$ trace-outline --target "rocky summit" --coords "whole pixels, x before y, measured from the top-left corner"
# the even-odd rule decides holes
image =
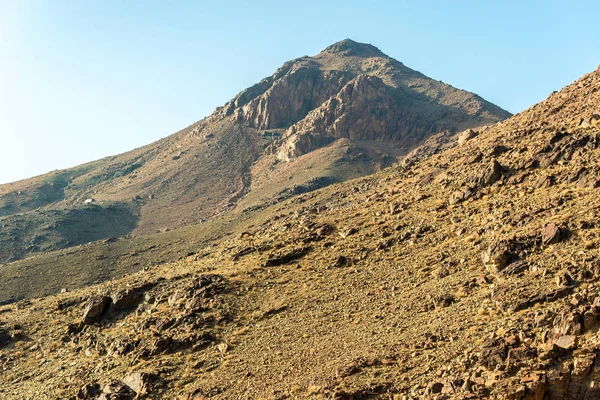
[[[198,240],[201,230],[194,225],[151,236],[131,236],[104,240],[5,265],[2,269],[26,276],[48,260],[65,260],[85,270],[86,262],[109,260],[115,274],[138,262],[126,275],[78,289],[67,287],[77,274],[62,277],[63,293],[26,298],[0,306],[0,398],[7,399],[415,399],[600,399],[600,184],[600,68],[525,111],[499,123],[429,132],[398,161],[372,174],[307,190],[295,189],[274,201],[238,209],[252,192],[255,174],[247,192],[240,194],[231,210],[199,226],[214,233]],[[265,149],[265,156],[278,161],[261,171],[277,179],[308,165],[311,154],[328,159],[340,141],[346,146],[362,146],[360,122],[344,110],[363,109],[367,121],[371,109],[336,106],[335,101],[352,102],[352,92],[364,90],[387,104],[408,90],[398,82],[425,78],[393,62],[399,75],[378,76],[386,58],[374,47],[343,40],[314,57],[291,62],[310,77],[313,63],[320,64],[312,93],[317,99],[321,80],[344,71],[370,70],[339,82],[338,90],[297,120],[297,99],[290,97],[275,119],[265,116],[284,76],[293,75],[294,66],[286,66],[181,135],[214,139],[207,127],[217,120],[234,130],[247,125],[247,132],[281,132]],[[383,122],[369,124],[380,140],[408,138]],[[21,282],[17,274],[3,278],[3,291]],[[293,142],[301,143],[306,136],[308,153],[295,154]],[[331,115],[340,115],[340,123],[316,128]],[[438,103],[461,97],[464,91],[445,99],[440,93]],[[457,120],[449,113],[445,124]]]
[[[466,129],[493,124],[510,116],[507,112],[473,94],[429,78],[389,57],[373,46],[345,40],[327,48],[316,56],[299,58],[286,63],[271,76],[243,91],[208,117],[160,141],[127,153],[0,187],[0,262],[8,265],[0,280],[15,279],[0,294],[0,301],[59,292],[65,280],[74,288],[140,269],[145,265],[174,260],[192,251],[177,233],[163,234],[178,228],[194,225],[198,243],[223,235],[228,229],[223,224],[236,224],[242,214],[248,214],[298,194],[375,172],[392,164],[434,135],[447,139]],[[52,252],[67,248],[78,254],[77,260],[55,256]],[[143,261],[127,255],[132,252],[139,254],[152,245],[155,250]],[[118,237],[140,237],[135,245],[115,242]],[[88,244],[99,251],[82,250]]]

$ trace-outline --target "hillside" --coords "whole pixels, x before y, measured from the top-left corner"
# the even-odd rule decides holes
[[[127,153],[7,185],[0,185],[0,263],[11,262],[39,254],[112,237],[148,235],[202,222],[237,209],[256,209],[296,194],[368,174],[390,165],[434,134],[445,132],[449,135],[471,127],[492,124],[509,116],[507,112],[473,94],[429,78],[387,56],[373,46],[344,39],[312,57],[306,56],[287,62],[272,75],[242,92],[211,115],[164,139]],[[94,225],[79,222],[94,220]]]
[[[305,193],[257,210],[231,227],[230,236],[198,247],[195,254],[88,288],[0,307],[3,322],[1,396],[7,399],[81,398],[124,399],[140,398],[219,399],[271,398],[394,399],[432,398],[441,399],[593,399],[599,397],[600,311],[600,225],[600,168],[600,68],[528,110],[492,127],[464,131],[455,142],[436,135],[396,165],[374,174]]]

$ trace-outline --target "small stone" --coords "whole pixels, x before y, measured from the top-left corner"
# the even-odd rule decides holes
[[[568,350],[571,350],[577,347],[577,339],[575,335],[563,335],[558,338],[554,343],[554,344],[560,348]]]
[[[226,353],[228,349],[228,345],[225,343],[221,343],[217,345],[217,349],[222,353]]]
[[[551,244],[558,243],[561,239],[561,230],[556,225],[551,223],[546,226],[543,233],[542,238],[542,242],[545,244]]]
[[[498,272],[505,268],[508,264],[510,260],[511,256],[510,250],[507,244],[503,242],[499,242],[488,247],[488,248],[482,255],[482,260],[487,269],[493,272]]]
[[[320,392],[322,388],[320,386],[314,385],[312,385],[308,387],[307,392],[308,395],[316,395]]]
[[[133,373],[123,378],[122,383],[126,385],[134,391],[138,396],[146,394],[148,390],[149,379],[149,375],[145,373]]]
[[[507,345],[511,347],[514,347],[519,345],[520,341],[519,337],[518,337],[515,335],[509,335],[505,340]]]
[[[122,400],[133,400],[136,396],[135,392],[128,386],[120,382],[111,382],[102,388],[102,393],[98,399],[99,400],[111,400],[115,399]]]
[[[478,275],[475,280],[476,284],[482,286],[480,285],[485,285],[490,283],[490,280],[484,275]]]
[[[335,263],[334,262],[334,267],[343,267],[349,264],[349,260],[344,256],[340,255],[337,259]]]
[[[106,312],[112,302],[111,298],[106,296],[98,298],[89,300],[84,310],[83,315],[83,322],[86,324],[91,324],[100,321]]]
[[[126,290],[116,293],[112,295],[112,302],[116,310],[120,310],[129,309],[136,306],[143,298],[142,293],[134,289],[126,289]]]
[[[480,186],[484,187],[486,186],[490,186],[496,182],[502,177],[502,172],[503,168],[495,159],[491,161],[488,167],[483,174],[480,179]]]
[[[568,271],[561,271],[556,275],[555,279],[557,286],[562,287],[570,286],[574,281],[573,277],[572,277]]]
[[[571,299],[571,304],[576,307],[580,305],[583,301],[583,296],[579,293],[577,293],[573,295]]]
[[[1,348],[5,346],[11,342],[12,338],[9,331],[6,329],[0,329],[0,348]]]
[[[99,387],[98,385],[86,385],[79,389],[79,390],[76,395],[77,399],[92,399],[96,397],[99,393],[100,392]]]
[[[339,232],[337,233],[343,238],[345,238],[358,232],[358,229],[353,227]]]
[[[432,382],[428,385],[426,389],[426,393],[430,395],[435,394],[441,394],[444,388],[444,384],[445,383],[437,381],[439,382]]]
[[[459,134],[458,139],[458,143],[459,145],[463,145],[463,144],[477,136],[477,134],[474,130],[470,129],[469,129]]]

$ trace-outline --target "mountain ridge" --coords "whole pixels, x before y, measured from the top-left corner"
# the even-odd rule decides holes
[[[132,235],[149,235],[203,222],[221,215],[228,215],[263,207],[301,192],[371,173],[394,163],[430,136],[443,131],[453,134],[464,129],[497,122],[510,114],[472,94],[432,80],[385,55],[373,46],[345,40],[328,47],[314,57],[305,56],[286,62],[275,73],[240,93],[209,116],[161,140],[126,153],[0,187],[0,262],[11,262],[45,252],[84,244],[93,240]],[[76,222],[94,217],[98,226],[93,229]],[[124,225],[114,225],[115,217],[130,221]]]

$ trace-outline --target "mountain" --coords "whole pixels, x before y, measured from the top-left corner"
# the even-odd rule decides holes
[[[334,184],[239,214],[225,236],[197,246],[189,255],[87,288],[0,306],[1,397],[7,399],[39,398],[128,399],[138,398],[215,399],[259,398],[404,399],[594,399],[600,397],[600,202],[597,191],[600,186],[600,68],[529,109],[493,126],[464,131],[454,140],[435,134],[401,161],[374,174]],[[79,253],[139,242],[142,236],[79,247]],[[193,240],[198,227],[190,226],[153,237],[181,234],[178,240]],[[54,254],[68,262],[75,260],[72,248]],[[158,245],[146,245],[144,252],[163,251]],[[138,257],[128,252],[122,259]]]
[[[448,137],[465,129],[495,123],[508,117],[509,113],[471,93],[457,89],[412,70],[370,45],[344,40],[329,47],[314,57],[303,57],[287,62],[271,76],[243,91],[208,117],[150,145],[123,154],[0,187],[0,262],[10,262],[46,252],[99,240],[130,235],[146,235],[200,223],[220,215],[256,209],[300,193],[374,172],[392,164],[434,134]]]

